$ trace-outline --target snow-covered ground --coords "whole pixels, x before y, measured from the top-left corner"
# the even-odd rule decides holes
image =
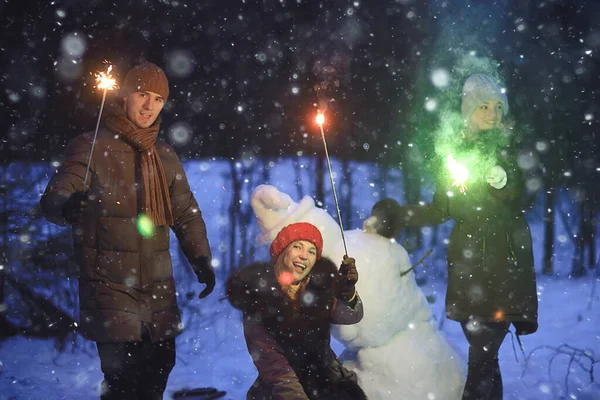
[[[522,337],[525,355],[532,354],[527,365],[515,337],[507,336],[500,351],[500,359],[506,400],[563,399],[600,400],[600,378],[597,368],[589,375],[593,362],[600,359],[600,288],[593,287],[600,284],[598,274],[576,279],[567,279],[572,251],[568,240],[557,240],[555,266],[557,273],[554,277],[538,276],[539,314],[539,329],[537,333]],[[191,301],[200,310],[183,315],[189,329],[177,339],[178,351],[177,364],[170,376],[165,399],[179,389],[211,386],[227,392],[226,399],[244,399],[246,391],[257,375],[246,349],[242,331],[240,314],[232,309],[226,301],[218,301],[224,297],[222,275],[213,294],[206,299]],[[102,375],[94,344],[79,338],[77,347],[67,346],[66,351],[58,353],[52,340],[32,340],[16,337],[0,342],[0,399],[98,399]],[[215,258],[220,258],[228,252],[222,238],[227,236],[227,209],[231,195],[228,191],[229,170],[226,161],[187,162],[186,170],[205,217]],[[376,167],[358,164],[352,166],[353,175],[352,222],[347,228],[357,228],[381,193]],[[290,168],[298,168],[298,163],[275,166],[269,182],[288,193],[296,193],[298,182],[305,182],[304,194],[311,195],[312,181],[309,168],[302,167],[296,176]],[[431,305],[435,316],[442,316],[445,292],[444,278],[430,278],[421,287],[428,297],[435,300]],[[444,319],[441,330],[466,361],[467,345],[458,323]],[[541,254],[542,224],[531,214],[537,271]],[[387,195],[402,201],[401,179],[393,172],[387,187]],[[181,272],[188,268],[178,264],[175,269],[179,289],[183,294],[188,287],[200,288]],[[417,276],[426,274],[435,267],[443,269],[443,256],[418,267]],[[564,236],[564,228],[557,222],[557,236]],[[334,349],[339,354],[343,347],[334,340]],[[398,391],[398,400],[421,400],[417,399],[403,399],[401,386]],[[446,228],[441,228],[440,237],[447,237]],[[412,263],[423,254],[411,254]],[[340,164],[334,163],[334,172],[340,172]],[[338,193],[344,193],[343,181],[338,187]],[[257,256],[266,256],[266,251],[258,251]],[[426,239],[432,232],[424,229]],[[326,202],[330,211],[332,199]],[[241,200],[248,202],[246,193]],[[175,261],[178,253],[173,250]]]
[[[539,277],[540,329],[536,334],[521,337],[526,355],[533,353],[525,370],[524,358],[514,337],[507,337],[500,351],[500,359],[506,400],[556,399],[561,398],[585,400],[600,399],[600,374],[595,370],[594,377],[596,383],[592,384],[589,371],[593,360],[600,360],[600,305],[598,288],[590,304],[593,280],[589,277],[581,279],[558,279]],[[210,311],[200,329],[182,334],[178,339],[178,355],[177,364],[170,377],[165,398],[169,398],[174,391],[187,387],[199,387],[210,386],[227,391],[226,399],[244,399],[246,390],[256,377],[255,369],[246,350],[241,328],[240,315],[225,302],[219,303],[218,298],[222,296],[223,289],[220,285],[204,304]],[[102,376],[94,344],[87,342],[76,351],[58,352],[50,340],[29,340],[17,337],[0,343],[0,399],[97,399]],[[467,345],[458,323],[446,320],[441,328],[448,339],[466,359]],[[444,284],[437,281],[423,287],[426,294],[436,293],[437,302],[432,305],[437,315],[441,314]],[[562,353],[555,351],[562,345],[568,345]],[[402,388],[398,388],[398,399],[402,399]],[[336,343],[335,350],[339,352],[342,347]],[[565,392],[567,380],[569,392]]]

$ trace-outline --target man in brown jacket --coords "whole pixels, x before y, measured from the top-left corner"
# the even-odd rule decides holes
[[[175,364],[175,336],[182,332],[169,248],[169,228],[173,229],[184,252],[200,282],[207,285],[199,297],[204,298],[213,291],[215,280],[205,223],[189,185],[181,163],[172,147],[157,139],[160,123],[159,115],[169,95],[168,81],[164,71],[152,63],[144,63],[128,71],[122,86],[122,104],[109,106],[94,144],[88,173],[84,183],[94,134],[87,133],[73,139],[67,147],[65,160],[51,179],[41,200],[41,208],[47,219],[56,224],[73,228],[74,253],[79,266],[80,330],[85,337],[96,342],[104,376],[102,399],[161,399],[170,373]]]

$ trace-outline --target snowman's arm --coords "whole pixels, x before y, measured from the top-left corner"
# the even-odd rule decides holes
[[[363,304],[357,291],[355,297],[355,298],[350,301],[344,301],[340,299],[336,299],[335,305],[334,305],[331,317],[331,323],[338,325],[350,325],[355,324],[361,321],[364,315]]]
[[[272,389],[270,398],[277,400],[309,400],[296,374],[290,365],[281,347],[265,327],[253,318],[245,316],[243,327],[248,350],[258,371],[260,380]]]

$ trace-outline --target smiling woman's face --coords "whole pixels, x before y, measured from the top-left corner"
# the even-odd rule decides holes
[[[279,274],[286,273],[292,273],[295,283],[302,281],[311,271],[315,264],[317,257],[317,248],[313,243],[303,240],[300,240],[293,242],[284,250],[282,263],[283,267]]]
[[[478,107],[475,110],[471,116],[469,123],[469,127],[471,131],[485,131],[494,128],[498,128],[501,126],[504,111],[502,102],[497,102],[491,101],[489,102],[484,102]]]

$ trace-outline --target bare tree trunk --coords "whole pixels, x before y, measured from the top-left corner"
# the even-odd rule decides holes
[[[597,203],[594,198],[589,205],[589,213],[590,211],[588,222],[589,229],[588,234],[588,241],[587,239],[588,247],[588,263],[590,270],[594,269],[597,263],[596,258],[596,246],[595,233],[597,222],[596,216],[597,212]]]
[[[546,191],[545,197],[544,218],[544,241],[543,264],[543,274],[548,275],[553,275],[553,262],[554,242],[555,222],[554,213],[555,191],[552,189]]]
[[[324,187],[325,163],[325,159],[323,155],[317,155],[315,160],[316,164],[315,173],[316,175],[315,199],[317,203],[325,204]]]
[[[1,217],[0,223],[2,228],[2,244],[0,250],[0,315],[4,315],[2,314],[4,299],[5,277],[5,270],[7,267],[8,258],[6,254],[8,249],[8,245],[9,239],[8,234],[9,230],[8,211],[8,201],[6,197],[6,187],[4,183],[0,188],[0,193],[3,200],[2,204]],[[6,180],[2,179],[5,183]]]
[[[15,336],[18,332],[17,328],[6,318],[7,307],[4,303],[5,297],[6,271],[8,260],[9,226],[9,222],[8,218],[9,212],[9,202],[7,198],[7,188],[6,184],[8,175],[6,162],[4,163],[2,172],[3,174],[3,183],[0,187],[0,194],[3,200],[2,202],[1,219],[0,223],[2,228],[2,243],[0,249],[0,338],[4,337]]]
[[[236,162],[233,156],[230,160],[230,174],[232,181],[232,188],[233,190],[231,203],[229,209],[230,230],[229,245],[229,255],[230,263],[228,271],[232,271],[237,268],[236,245],[237,221],[236,215],[239,215],[240,210],[241,188],[241,182],[236,169]]]
[[[420,191],[419,174],[411,172],[412,168],[410,157],[407,153],[405,153],[403,159],[403,177],[405,196],[405,200],[407,204],[414,204],[419,201]],[[409,253],[422,247],[422,243],[421,230],[418,228],[407,228],[404,243],[406,249]],[[411,150],[408,147],[407,152]]]
[[[352,208],[353,186],[352,173],[349,160],[345,159],[341,162],[344,178],[342,183],[346,187],[346,191],[342,209],[342,215],[344,227],[346,229],[350,229],[352,222],[353,211]]]
[[[381,165],[378,170],[378,176],[379,174],[378,182],[379,180],[381,186],[380,193],[381,197],[379,198],[383,199],[387,198],[387,184],[389,177],[389,167],[386,163],[385,165]]]
[[[0,223],[2,227],[2,245],[0,249],[0,337],[7,337],[16,334],[16,330],[8,320],[6,316],[7,307],[4,303],[4,293],[6,281],[5,272],[7,265],[8,257],[7,259],[8,233],[9,228],[8,225],[8,202],[6,198],[6,188],[4,184],[0,187],[0,191],[3,200],[2,204],[3,206],[1,211],[2,215]]]
[[[238,260],[241,265],[243,265],[247,263],[249,259],[248,249],[249,245],[248,235],[251,230],[250,227],[254,214],[249,201],[244,204],[244,208],[238,200],[239,206],[239,211],[236,216],[239,220],[241,244],[240,245],[240,251],[238,255]],[[246,187],[251,191],[254,186],[254,167],[244,168],[241,173],[241,182],[247,183]],[[240,197],[241,199],[241,192]]]
[[[585,270],[584,261],[585,243],[584,236],[586,220],[586,203],[584,198],[579,201],[579,227],[576,241],[575,242],[576,246],[572,260],[571,276],[578,277],[584,276],[586,271]]]
[[[595,262],[595,258],[594,221],[594,200],[590,198],[593,188],[589,188],[592,189],[587,191],[588,195],[584,200],[585,214],[585,218],[583,222],[585,229],[583,233],[584,248],[587,248],[587,252],[588,250],[586,261],[587,269],[591,269],[594,268]]]
[[[303,190],[301,173],[301,169],[298,165],[298,162],[295,162],[294,168],[293,168],[295,176],[295,183],[297,194],[297,199],[300,200],[303,198],[304,194]]]
[[[270,169],[268,167],[270,160],[267,156],[262,157],[261,181],[266,183],[270,181]],[[249,260],[255,260],[257,247],[255,243],[254,238],[252,241],[253,245],[250,248],[248,258],[249,256]],[[257,224],[252,225],[257,228],[248,230],[251,232],[257,231],[256,232],[260,233]]]

